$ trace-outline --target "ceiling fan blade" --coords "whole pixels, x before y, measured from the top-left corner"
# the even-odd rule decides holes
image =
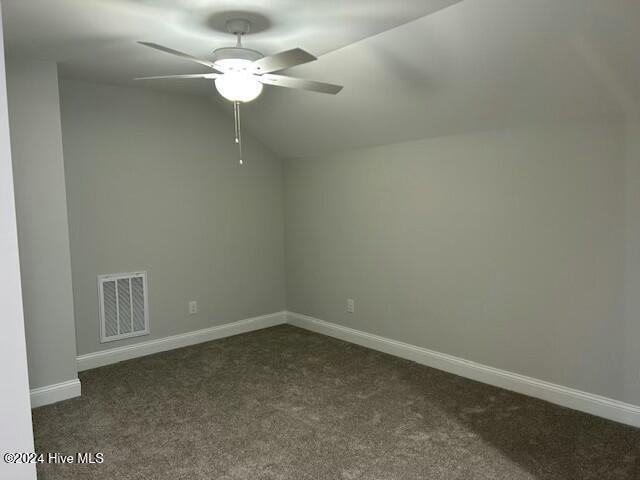
[[[140,41],[136,43],[138,43],[145,46],[177,56],[186,59],[193,61],[197,63],[208,67],[218,72],[213,62],[205,59],[198,58],[193,56],[155,43],[149,42],[144,42]]]
[[[299,89],[334,95],[340,92],[343,88],[343,86],[320,82],[279,75],[267,74],[258,77],[259,81],[265,84],[290,88]]]
[[[166,75],[160,76],[138,77],[133,80],[145,80],[166,79],[190,79],[197,78],[214,79],[220,76],[220,74],[214,73],[209,73],[207,74],[188,74]]]
[[[317,58],[304,50],[296,48],[262,58],[253,62],[254,71],[260,74],[273,72],[317,60]]]

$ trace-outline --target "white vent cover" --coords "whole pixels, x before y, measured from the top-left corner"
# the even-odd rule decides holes
[[[149,334],[148,306],[146,272],[129,273],[102,275],[98,275],[98,283],[100,307],[100,339],[101,343],[142,335]]]

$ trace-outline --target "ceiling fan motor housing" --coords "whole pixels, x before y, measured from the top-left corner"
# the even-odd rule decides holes
[[[247,62],[253,62],[265,56],[258,51],[241,47],[224,47],[215,50],[213,53],[213,60],[214,64],[222,66],[226,63],[224,60],[243,60]]]

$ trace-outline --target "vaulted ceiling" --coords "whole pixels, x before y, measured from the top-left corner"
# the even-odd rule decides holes
[[[244,107],[243,120],[250,130],[275,152],[283,156],[309,155],[324,151],[542,122],[637,116],[640,109],[640,57],[636,51],[640,41],[640,2],[634,0],[274,0],[267,2],[256,0],[2,0],[8,55],[57,61],[62,75],[109,83],[133,84],[132,77],[145,75],[201,72],[205,69],[135,44],[136,40],[153,41],[200,56],[210,56],[213,49],[233,44],[234,38],[223,32],[225,19],[239,15],[252,19],[255,31],[245,38],[245,45],[268,54],[299,46],[320,57],[319,61],[286,71],[297,76],[345,85],[337,97],[269,87],[258,100]],[[158,81],[143,87],[202,95],[213,107],[229,112],[231,108],[214,93],[210,80]]]

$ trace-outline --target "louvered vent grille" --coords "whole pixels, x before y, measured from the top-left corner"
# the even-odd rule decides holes
[[[135,336],[144,335],[149,333],[146,272],[136,272],[120,274],[100,275],[98,279],[100,310],[100,337],[102,343]]]

